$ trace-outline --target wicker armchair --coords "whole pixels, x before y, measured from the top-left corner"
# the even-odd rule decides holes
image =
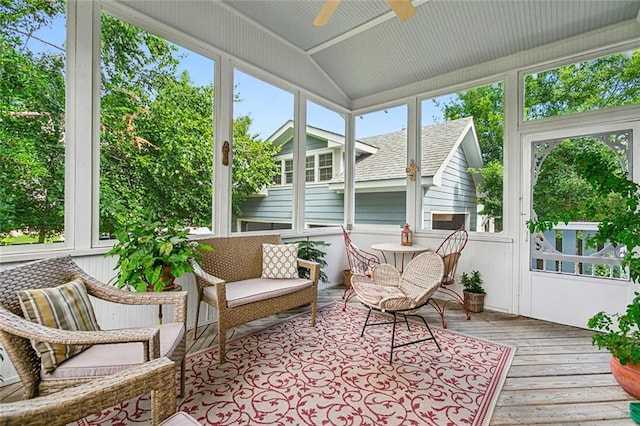
[[[175,386],[167,385],[175,381],[175,364],[167,358],[160,358],[119,372],[107,377],[97,378],[77,386],[68,388],[50,395],[9,403],[0,404],[0,424],[8,426],[13,425],[63,425],[83,418],[143,394],[151,392],[152,424],[157,425],[176,412],[176,399]]]
[[[105,376],[162,356],[166,356],[181,366],[180,396],[184,393],[184,360],[186,349],[186,318],[187,292],[140,293],[123,291],[100,282],[83,271],[69,256],[33,262],[0,272],[0,340],[23,385],[25,399],[47,394],[90,381],[100,376]],[[155,327],[92,331],[70,331],[46,327],[24,319],[17,294],[17,290],[55,287],[78,277],[82,279],[89,295],[115,303],[135,305],[154,305],[165,304],[174,306],[174,322]],[[29,340],[70,345],[93,345],[88,349],[63,362],[51,373],[41,372],[41,361]],[[82,374],[74,374],[72,365],[82,364]],[[118,354],[121,359],[113,360],[111,354]],[[125,353],[132,356],[126,358]]]
[[[298,266],[310,270],[310,278],[270,279],[261,278],[262,268],[262,244],[283,244],[279,235],[255,235],[251,236],[220,237],[197,240],[210,246],[215,250],[203,253],[199,264],[193,262],[198,290],[198,308],[203,301],[215,307],[217,311],[219,362],[223,363],[226,358],[226,333],[231,328],[261,318],[301,306],[310,304],[312,312],[312,325],[315,326],[317,299],[317,292],[320,268],[318,263],[297,258]],[[197,336],[198,312],[197,308],[195,321],[194,336]]]
[[[471,318],[462,294],[454,288],[456,271],[459,260],[468,240],[468,235],[467,231],[463,229],[455,230],[445,238],[436,251],[442,258],[445,266],[444,275],[441,284],[433,298],[429,303],[434,307],[440,316],[443,328],[447,327],[445,320],[445,309],[449,303],[459,304],[465,311],[467,321]]]
[[[374,254],[365,251],[359,248],[351,239],[348,233],[344,227],[342,227],[342,231],[345,244],[345,250],[349,267],[350,274],[348,279],[345,280],[345,289],[343,295],[344,302],[343,307],[344,311],[349,300],[354,294],[355,294],[351,286],[350,277],[356,274],[371,276],[371,271],[381,263],[380,259]]]
[[[359,274],[352,276],[352,286],[358,298],[369,310],[361,333],[363,337],[366,327],[385,324],[392,324],[391,347],[389,362],[392,362],[394,349],[404,346],[429,340],[433,340],[440,352],[440,347],[428,324],[423,316],[417,314],[418,309],[428,303],[435,292],[439,287],[444,273],[444,265],[441,257],[433,252],[425,252],[412,259],[404,269],[402,274],[392,265],[383,263],[374,269],[371,277]],[[395,331],[398,321],[397,314],[403,315],[404,321],[409,329],[408,316],[414,316],[420,318],[425,325],[431,337],[420,339],[397,345],[395,343]],[[393,321],[370,323],[369,320],[372,310],[389,313],[393,316]]]

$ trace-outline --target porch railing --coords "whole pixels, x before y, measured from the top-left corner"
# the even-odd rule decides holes
[[[597,277],[619,280],[629,280],[627,268],[621,268],[621,259],[626,251],[626,247],[615,247],[609,243],[602,246],[593,247],[588,244],[588,239],[596,233],[598,223],[589,222],[572,222],[567,225],[559,224],[554,229],[540,233],[533,234],[531,240],[531,270],[573,275]]]

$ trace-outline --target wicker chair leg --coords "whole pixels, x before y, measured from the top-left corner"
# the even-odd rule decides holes
[[[197,337],[197,332],[199,317],[199,312],[202,300],[202,291],[201,289],[198,293],[198,294],[195,313],[195,322],[193,331],[194,341]]]
[[[226,329],[221,329],[223,328],[219,327],[218,334],[219,357],[219,364],[223,364],[226,360]]]
[[[311,305],[312,312],[312,316],[311,321],[313,327],[315,327],[316,323],[316,316],[317,306],[317,302],[313,301]]]
[[[184,397],[185,391],[185,367],[186,361],[185,363],[185,359],[183,356],[180,367],[180,391],[179,396],[180,398]]]

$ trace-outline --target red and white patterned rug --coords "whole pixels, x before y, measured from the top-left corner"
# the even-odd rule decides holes
[[[217,348],[210,348],[186,357],[186,397],[178,402],[178,409],[190,414],[202,424],[241,425],[488,425],[515,352],[515,348],[447,330],[431,327],[443,351],[438,352],[434,343],[429,341],[396,349],[392,366],[388,362],[391,326],[369,327],[361,339],[360,334],[367,310],[349,305],[345,312],[337,301],[318,310],[316,328],[310,327],[310,312],[292,317],[253,334],[236,338],[228,343],[227,362],[218,366]],[[148,395],[78,421],[78,425],[117,424],[148,424],[150,417]],[[397,343],[428,336],[425,326],[415,323],[409,332],[405,326],[398,327]],[[383,321],[389,318],[376,313]]]

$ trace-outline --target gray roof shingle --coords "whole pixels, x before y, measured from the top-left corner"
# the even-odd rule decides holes
[[[378,151],[374,154],[364,156],[357,161],[355,169],[355,181],[360,182],[376,180],[395,179],[406,177],[406,157],[407,153],[406,140],[406,130],[358,139],[360,142],[377,147]],[[423,147],[422,151],[421,177],[431,177],[436,173],[446,159],[470,121],[472,121],[472,116],[460,119],[423,127],[422,132]],[[333,178],[331,182],[343,182],[345,176],[341,173]]]

